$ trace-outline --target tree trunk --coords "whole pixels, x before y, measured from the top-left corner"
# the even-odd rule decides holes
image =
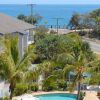
[[[78,89],[77,100],[80,100],[80,96],[81,86],[80,82],[78,82]]]
[[[9,88],[10,92],[10,100],[12,100],[13,95],[14,91],[14,87],[11,83]]]
[[[13,90],[11,90],[10,96],[10,100],[12,100],[13,94]]]

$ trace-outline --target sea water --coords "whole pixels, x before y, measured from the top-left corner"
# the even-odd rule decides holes
[[[59,24],[62,25],[66,25],[68,24],[71,17],[74,13],[86,14],[96,9],[100,8],[100,5],[41,5],[35,4],[37,5],[34,5],[33,9],[33,13],[36,14],[38,14],[43,17],[41,21],[38,23],[41,24],[56,25],[56,20],[53,18],[61,18],[63,19],[59,20]],[[9,4],[11,5],[7,4],[9,5],[6,4],[2,5],[1,3],[0,8],[0,12],[5,13],[12,16],[16,17],[20,14],[30,15],[31,13],[31,9],[30,5],[26,4],[28,5],[15,5],[11,4],[13,5]]]

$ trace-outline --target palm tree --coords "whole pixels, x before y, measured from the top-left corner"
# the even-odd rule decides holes
[[[5,38],[3,40],[4,45],[3,52],[0,53],[0,76],[6,80],[10,85],[9,87],[10,93],[10,99],[12,99],[15,87],[16,87],[17,82],[23,82],[25,78],[29,72],[29,67],[31,64],[32,58],[34,58],[35,57],[33,52],[32,47],[27,50],[25,54],[24,54],[22,58],[20,58],[18,46],[18,36],[14,37],[15,36],[5,36]]]
[[[74,77],[74,79],[72,79],[72,83],[69,89],[70,91],[74,91],[73,90],[78,84],[78,91],[77,100],[80,100],[80,96],[81,86],[82,81],[84,77],[84,73],[86,69],[85,63],[87,63],[82,60],[85,58],[81,57],[84,55],[80,55],[79,59],[76,61],[74,61],[74,63],[70,65],[66,65],[63,70],[65,78],[67,74],[67,78],[70,72],[73,72],[75,74]],[[74,58],[74,60],[75,60],[75,59]]]
[[[88,64],[93,60],[93,55],[89,46],[88,43],[81,41],[82,40],[77,38],[76,41],[74,38],[75,43],[74,43],[72,51],[68,57],[67,55],[67,59],[69,56],[69,59],[72,59],[70,63],[66,64],[66,65],[63,70],[63,73],[66,79],[66,75],[68,79],[68,76],[71,71],[72,72],[75,74],[74,77],[74,79],[72,79],[72,83],[69,89],[71,90],[69,91],[73,91],[78,84],[78,89],[77,100],[80,100],[81,86],[81,84],[84,78],[84,73],[86,73],[88,68]]]
[[[62,72],[61,74],[61,70],[58,70],[58,65],[57,67],[58,64],[53,60],[46,60],[42,62],[38,67],[42,76],[43,80],[42,81],[42,89],[48,91],[55,89],[57,89],[57,84],[59,79],[63,79],[61,77]]]
[[[95,85],[100,85],[100,59],[96,59],[96,60],[90,63],[90,67],[91,66],[89,70],[89,74],[90,72],[92,79],[91,77],[89,83]]]

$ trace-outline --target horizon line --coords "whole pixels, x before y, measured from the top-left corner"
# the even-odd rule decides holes
[[[50,3],[51,4],[45,3],[1,3],[0,5],[11,5],[9,4],[14,5],[25,5],[30,4],[43,5],[100,5],[100,3],[94,3],[96,4],[90,3],[67,3],[65,4],[61,3],[63,4]]]

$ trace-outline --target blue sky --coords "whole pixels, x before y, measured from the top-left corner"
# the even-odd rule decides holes
[[[42,4],[100,4],[100,0],[0,0],[0,4],[25,4],[29,3]]]

